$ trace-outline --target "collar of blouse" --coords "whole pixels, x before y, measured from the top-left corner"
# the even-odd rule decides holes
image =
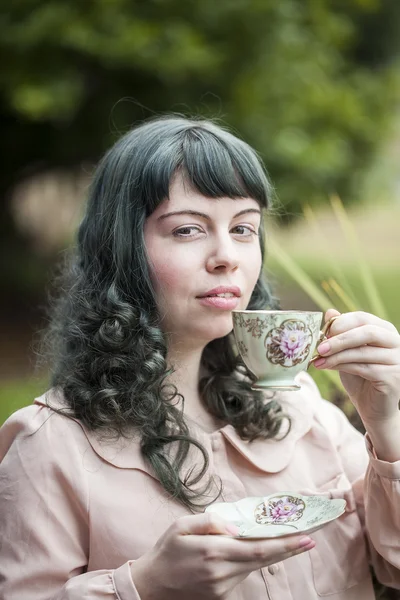
[[[213,448],[217,445],[215,442],[222,439],[232,446],[250,463],[260,471],[268,473],[276,473],[282,471],[289,464],[297,443],[311,429],[314,415],[314,404],[310,387],[306,385],[296,392],[280,393],[278,399],[283,409],[291,418],[292,424],[288,435],[282,439],[258,440],[251,442],[242,440],[231,425],[227,425],[212,433],[207,433],[199,428],[193,429],[190,433],[201,442],[209,453],[212,461]],[[78,420],[72,419],[79,424],[94,452],[105,461],[118,468],[125,469],[138,469],[157,479],[156,475],[141,453],[139,438],[112,440],[102,438],[82,425]],[[61,392],[51,389],[44,394],[34,400],[35,404],[52,409],[65,409],[66,405]]]

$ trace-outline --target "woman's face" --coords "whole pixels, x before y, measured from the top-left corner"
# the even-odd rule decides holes
[[[232,329],[231,309],[246,309],[260,272],[262,261],[258,233],[261,218],[259,205],[253,198],[232,199],[228,197],[217,199],[204,197],[199,193],[184,186],[181,177],[176,177],[171,186],[169,199],[162,202],[146,221],[144,233],[150,269],[163,331],[171,335],[186,347],[197,347],[229,333]]]

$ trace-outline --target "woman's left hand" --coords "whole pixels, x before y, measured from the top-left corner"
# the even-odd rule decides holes
[[[329,330],[329,339],[321,343],[316,349],[323,358],[316,359],[314,366],[319,369],[331,369],[338,370],[343,384],[364,423],[369,425],[390,420],[399,417],[400,383],[400,335],[394,325],[371,314],[363,312],[340,313],[331,308],[325,314],[325,321],[337,316]]]

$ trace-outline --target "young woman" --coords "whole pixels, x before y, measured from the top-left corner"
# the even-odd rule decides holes
[[[0,596],[2,600],[261,600],[312,600],[324,595],[336,600],[372,600],[374,596],[369,571],[371,562],[380,581],[400,588],[400,336],[392,324],[364,312],[340,314],[330,309],[324,318],[336,317],[328,341],[320,345],[316,368],[336,369],[365,426],[366,440],[351,426],[342,412],[321,398],[309,375],[301,375],[301,391],[269,394],[251,391],[251,380],[237,356],[232,340],[232,309],[277,307],[262,276],[264,244],[262,213],[269,205],[270,187],[260,160],[248,145],[211,122],[172,117],[147,122],[128,133],[105,155],[96,172],[72,259],[66,270],[52,314],[48,337],[52,364],[50,391],[13,415],[0,430],[0,505]],[[346,513],[311,536],[253,540],[235,539],[236,527],[203,511],[214,500],[234,501],[247,496],[261,496],[284,490],[347,499]]]

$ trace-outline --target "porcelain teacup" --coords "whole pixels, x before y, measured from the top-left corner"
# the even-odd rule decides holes
[[[321,330],[323,312],[288,310],[232,310],[234,333],[238,350],[247,368],[258,379],[252,384],[252,389],[289,390],[298,390],[301,386],[295,381],[295,377],[302,371],[306,371],[313,357],[317,343],[325,339],[335,318],[330,319]]]

